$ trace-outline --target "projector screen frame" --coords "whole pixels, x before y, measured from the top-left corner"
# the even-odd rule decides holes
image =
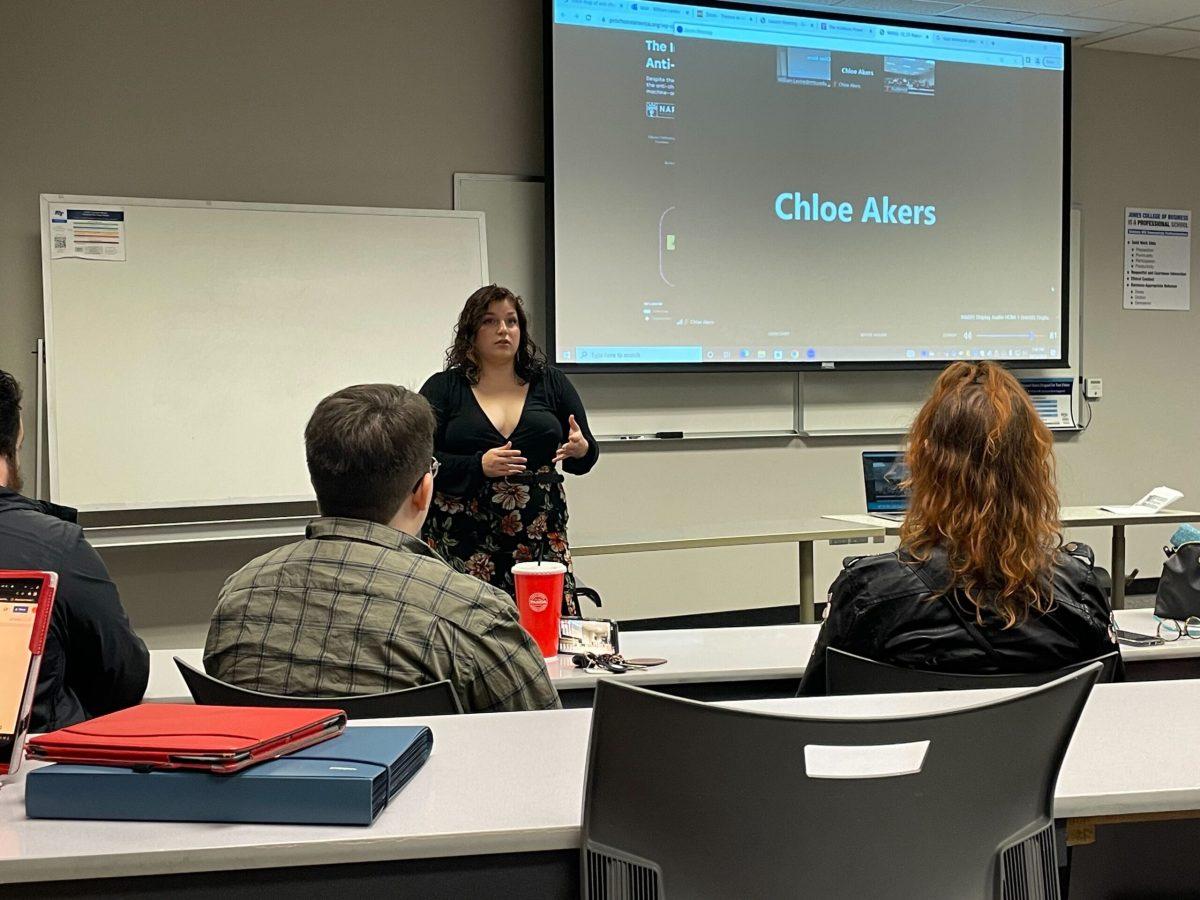
[[[586,363],[559,361],[556,328],[554,126],[554,0],[543,0],[543,55],[545,226],[545,302],[546,352],[550,362],[569,374],[723,372],[803,372],[807,371],[940,370],[957,359],[868,361],[788,360],[758,362],[638,363]],[[1071,38],[1062,34],[940,23],[926,20],[842,13],[831,10],[807,10],[786,6],[730,0],[692,0],[689,5],[817,19],[837,20],[884,25],[922,26],[941,31],[1022,39],[1039,39],[1063,45],[1062,182],[1061,222],[1060,355],[1056,358],[995,360],[1010,368],[1046,370],[1067,369],[1070,342],[1076,339],[1069,326],[1071,181],[1071,122],[1073,75]]]

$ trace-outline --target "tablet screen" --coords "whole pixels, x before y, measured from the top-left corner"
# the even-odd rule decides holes
[[[16,732],[31,660],[30,641],[34,626],[43,582],[36,579],[0,579],[0,734],[9,739]]]

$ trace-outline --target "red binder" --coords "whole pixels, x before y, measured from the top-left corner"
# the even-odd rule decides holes
[[[30,739],[25,747],[28,759],[153,769],[198,769],[226,775],[320,742],[342,733],[347,720],[344,711],[333,709],[236,707],[146,703]]]

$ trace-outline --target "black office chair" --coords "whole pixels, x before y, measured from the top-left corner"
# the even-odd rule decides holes
[[[977,675],[914,669],[895,666],[833,648],[826,648],[826,690],[829,695],[892,693],[1022,687],[1042,685],[1077,671],[1094,663],[1102,665],[1098,683],[1110,683],[1114,679],[1119,661],[1119,653],[1115,651],[1100,657],[1048,672]]]
[[[1101,666],[1095,664],[1062,679],[994,702],[930,714],[871,719],[833,719],[759,713],[682,699],[607,680],[599,682],[592,721],[582,824],[581,887],[584,900],[806,896],[826,898],[1059,898],[1052,805],[1055,784],[1071,735]]]
[[[258,692],[224,683],[191,666],[179,657],[173,658],[196,704],[203,705],[321,708],[344,709],[348,719],[366,719],[461,714],[462,708],[449,681],[444,680],[411,688],[376,694],[328,697],[291,697]]]

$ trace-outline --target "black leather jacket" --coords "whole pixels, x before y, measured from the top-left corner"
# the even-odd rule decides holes
[[[1005,630],[999,617],[986,609],[976,632],[992,647],[990,651],[971,635],[962,620],[975,623],[975,606],[956,591],[935,597],[951,582],[945,552],[935,551],[926,563],[918,563],[901,552],[849,559],[831,588],[827,616],[802,681],[801,695],[823,695],[826,691],[826,647],[833,647],[896,666],[969,674],[1050,671],[1117,650],[1109,604],[1096,580],[1092,548],[1080,543],[1069,543],[1059,552],[1054,574],[1052,609]],[[1123,668],[1118,665],[1118,678],[1123,677]]]
[[[31,722],[32,731],[49,731],[139,703],[147,684],[149,656],[146,647],[133,631],[104,564],[75,522],[75,510],[31,499],[0,486],[0,568],[56,571],[59,582],[35,693]]]

